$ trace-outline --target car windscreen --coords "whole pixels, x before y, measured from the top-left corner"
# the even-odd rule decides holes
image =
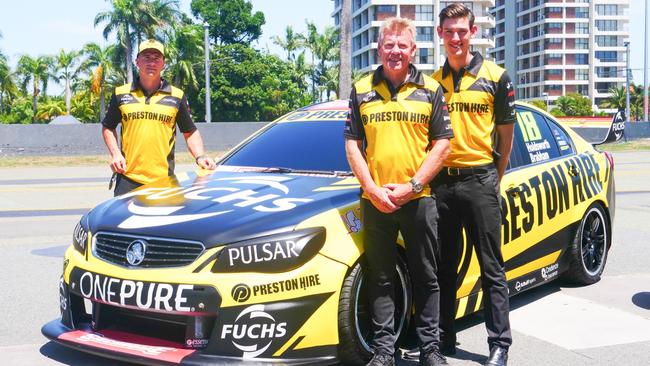
[[[279,167],[300,170],[341,171],[347,172],[351,170],[346,158],[343,133],[344,121],[304,121],[302,122],[287,122],[275,124],[240,148],[222,162],[222,165],[260,167]]]

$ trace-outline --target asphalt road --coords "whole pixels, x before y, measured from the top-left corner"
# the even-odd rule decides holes
[[[510,365],[650,365],[650,245],[650,152],[615,153],[615,174],[617,187],[616,220],[614,225],[613,244],[603,278],[599,283],[588,287],[573,287],[557,281],[512,298],[511,319],[514,343],[510,351]],[[50,342],[40,334],[40,326],[59,316],[57,282],[61,271],[62,255],[71,238],[72,231],[81,214],[97,203],[112,196],[107,189],[109,173],[107,167],[71,167],[67,168],[14,168],[0,169],[0,249],[2,253],[0,288],[0,352],[2,365],[113,365],[117,363],[69,350]],[[478,365],[484,362],[487,352],[485,328],[480,314],[460,320],[459,353],[448,361],[453,365]],[[192,167],[180,166],[178,172]],[[412,364],[400,360],[401,365]]]

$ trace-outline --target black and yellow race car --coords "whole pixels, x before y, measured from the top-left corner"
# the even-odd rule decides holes
[[[44,325],[41,332],[52,341],[86,352],[136,363],[162,365],[200,365],[231,363],[330,364],[340,362],[363,364],[369,357],[370,330],[363,277],[362,226],[358,204],[360,189],[345,159],[343,132],[348,102],[336,101],[315,105],[289,113],[248,138],[221,159],[217,170],[177,174],[101,204],[83,216],[73,232],[72,244],[66,251],[59,285],[61,318]],[[555,121],[551,116],[527,104],[517,104],[515,139],[509,169],[502,182],[503,251],[511,296],[562,276],[584,284],[598,281],[604,268],[611,239],[614,204],[613,159]],[[479,310],[483,300],[477,259],[469,244],[465,246],[459,268],[457,315],[461,317]],[[408,332],[412,308],[409,270],[401,257],[396,268],[397,278],[396,329],[402,340]],[[611,140],[622,133],[622,123],[613,123],[606,139]]]

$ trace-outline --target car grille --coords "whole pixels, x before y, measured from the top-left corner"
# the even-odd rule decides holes
[[[95,256],[109,262],[128,267],[135,267],[128,263],[126,253],[129,246],[134,240],[142,240],[146,242],[146,249],[144,258],[137,267],[149,268],[174,267],[188,265],[198,258],[203,253],[204,249],[203,244],[199,242],[174,239],[136,236],[121,234],[100,232],[95,235],[93,248],[93,252]]]

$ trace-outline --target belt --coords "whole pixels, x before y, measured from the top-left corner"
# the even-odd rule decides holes
[[[473,174],[484,174],[495,168],[493,164],[489,164],[480,166],[472,167],[443,167],[441,172],[446,174],[449,176],[472,175]]]

